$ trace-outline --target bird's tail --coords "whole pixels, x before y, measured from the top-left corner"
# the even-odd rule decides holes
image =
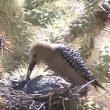
[[[96,80],[93,82],[92,83],[92,84],[98,92],[99,92],[98,88],[96,87],[98,87],[104,90],[104,91],[108,91]]]

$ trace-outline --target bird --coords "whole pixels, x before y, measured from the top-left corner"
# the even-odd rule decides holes
[[[57,74],[58,74],[63,77],[67,78],[68,80],[72,82],[73,81],[76,85],[80,87],[82,85],[83,85],[88,82],[92,82],[91,83],[95,88],[98,91],[97,87],[102,88],[104,91],[105,89],[97,80],[97,79],[90,70],[83,59],[81,57],[79,53],[74,49],[64,44],[55,43],[41,42],[37,42],[30,46],[28,53],[29,61],[29,65],[28,67],[26,80],[28,81],[30,78],[30,76],[34,67],[41,62],[45,63],[48,67],[49,68]]]

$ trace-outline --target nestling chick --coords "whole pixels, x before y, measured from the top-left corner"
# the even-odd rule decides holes
[[[80,86],[90,81],[95,80],[91,83],[97,90],[97,86],[103,89],[104,89],[98,82],[90,70],[89,70],[84,61],[77,52],[73,49],[69,47],[62,44],[57,44],[49,43],[51,44],[44,42],[38,42],[31,46],[31,47],[28,54],[29,54],[29,64],[30,62],[28,69],[27,76],[27,80],[28,80],[33,69],[35,65],[39,63],[41,61],[45,63],[51,69],[56,73],[61,75],[62,76],[67,78],[71,81],[73,81],[76,85]]]

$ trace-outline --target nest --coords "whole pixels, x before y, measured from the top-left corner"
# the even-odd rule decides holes
[[[83,110],[83,101],[79,100],[81,99],[81,95],[86,93],[88,91],[85,88],[78,92],[77,86],[66,81],[60,77],[58,76],[39,76],[27,82],[22,78],[18,81],[13,80],[13,78],[9,80],[10,79],[4,79],[0,80],[0,106],[1,110],[69,110],[73,109],[78,110]]]

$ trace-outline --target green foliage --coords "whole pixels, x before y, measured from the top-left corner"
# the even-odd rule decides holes
[[[51,3],[56,0],[25,0],[24,6],[25,10],[28,10],[26,11],[31,10],[32,10],[38,7],[43,5],[44,4],[49,2],[50,3]]]
[[[58,18],[60,15],[60,14],[57,9],[57,7],[56,9],[53,2],[56,2],[53,0],[25,0],[24,6],[26,14],[25,15],[25,20],[33,24],[33,25],[37,25],[44,26],[45,28],[46,24],[51,23],[53,22],[54,18]]]
[[[106,7],[107,2],[102,0],[103,1],[95,0],[83,0],[84,6],[85,7],[84,10],[83,14],[80,16],[79,17],[79,18],[73,21],[70,26],[70,33],[73,34],[74,37],[77,37],[81,35],[82,36],[89,34],[93,32],[95,32],[97,25],[100,25],[101,27],[101,23],[103,27],[105,22],[106,22],[108,14],[106,10],[108,9],[108,7],[109,3]],[[103,8],[104,10],[101,9]]]
[[[57,13],[56,12],[56,11],[51,10],[44,8],[39,7],[39,8],[36,9],[38,10],[34,9],[30,11],[29,9],[26,14],[25,20],[33,24],[33,25],[37,25],[46,26],[46,24],[51,23],[53,18],[55,18]]]
[[[2,5],[0,5],[1,6],[0,8],[1,12],[0,16],[1,18],[0,22],[2,31],[4,32],[6,36],[6,38],[7,42],[9,40],[12,46],[11,50],[13,51],[6,53],[8,54],[4,54],[4,58],[1,60],[3,60],[2,62],[4,66],[5,66],[7,71],[11,71],[16,69],[14,68],[18,68],[17,67],[21,62],[24,58],[25,56],[24,54],[26,50],[26,48],[29,42],[28,39],[30,35],[28,28],[28,23],[27,23],[23,20],[24,18],[23,13],[21,13],[21,10],[18,5],[16,0],[9,0],[8,2],[4,1],[0,0],[2,1],[0,1]]]
[[[99,58],[99,63],[97,65],[96,64],[94,68],[96,71],[95,70],[96,74],[96,76],[97,74],[100,79],[104,79],[108,81],[110,80],[110,55],[108,50],[110,47],[105,47],[103,51],[100,51]]]
[[[93,18],[92,20],[93,17],[91,15],[91,17],[87,15],[82,16],[84,17],[79,18],[75,21],[74,21],[70,27],[70,30],[74,37],[77,37],[81,34],[85,35],[84,34],[86,33],[87,35],[87,32],[91,30],[96,22]]]
[[[94,37],[92,36],[93,37],[90,36],[86,37],[86,36],[82,39],[81,40],[80,45],[78,49],[79,52],[81,56],[85,61],[92,55],[92,51],[94,48]]]

